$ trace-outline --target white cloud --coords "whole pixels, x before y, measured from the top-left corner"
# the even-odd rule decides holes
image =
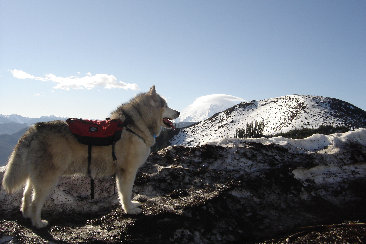
[[[18,79],[33,79],[37,78],[35,77],[34,76],[27,73],[23,71],[15,69],[9,71],[12,73],[13,77],[14,77]]]
[[[138,85],[135,83],[128,83],[120,81],[113,75],[107,74],[97,74],[93,75],[90,73],[88,73],[84,76],[75,76],[63,77],[57,76],[53,74],[47,74],[43,77],[39,76],[35,76],[27,73],[21,70],[14,69],[10,71],[14,78],[21,79],[29,79],[42,81],[46,82],[48,81],[56,83],[54,88],[57,89],[69,90],[72,89],[92,89],[96,87],[102,87],[108,89],[118,88],[128,90],[138,90]],[[80,74],[78,71],[78,75]]]

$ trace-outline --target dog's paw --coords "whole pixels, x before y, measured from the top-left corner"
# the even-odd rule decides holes
[[[24,212],[22,209],[22,216],[26,219],[31,218],[31,216],[30,211],[25,210]]]
[[[127,210],[127,214],[135,215],[143,213],[141,212],[143,211],[139,208],[132,208],[134,209],[129,209]]]
[[[136,201],[131,201],[132,206],[136,208],[139,207],[141,207],[142,204],[140,202]]]
[[[36,223],[33,223],[33,227],[34,226],[39,229],[47,227],[48,223],[48,221],[44,220],[39,220],[41,221],[37,221]]]
[[[125,211],[127,214],[136,215],[142,213],[142,210],[139,208],[141,205],[142,204],[136,201],[132,201],[129,205],[129,207],[125,209]]]

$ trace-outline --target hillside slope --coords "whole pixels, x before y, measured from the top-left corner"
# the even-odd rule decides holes
[[[171,141],[171,145],[182,145],[193,146],[205,144],[205,143],[235,137],[236,130],[245,128],[247,124],[255,121],[264,123],[263,135],[272,135],[287,132],[295,129],[310,128],[317,128],[323,125],[340,126],[345,126],[349,128],[357,128],[366,126],[366,112],[348,103],[338,99],[318,96],[292,95],[281,97],[239,104],[222,112],[216,114],[210,118],[195,125],[181,130]]]

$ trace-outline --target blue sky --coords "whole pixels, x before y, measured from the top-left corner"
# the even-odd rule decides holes
[[[171,107],[182,110],[200,96],[218,93],[233,95],[250,101],[292,94],[320,95],[339,98],[366,110],[366,0],[308,0],[304,1],[282,0],[133,0],[129,1],[73,0],[54,1],[42,0],[0,0],[0,114],[18,114],[30,117],[53,115],[69,117],[104,118],[117,106],[140,92],[146,91],[155,83],[158,92],[166,98]]]

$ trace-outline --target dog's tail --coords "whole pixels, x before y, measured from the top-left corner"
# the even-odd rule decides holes
[[[25,161],[26,155],[22,154],[22,150],[24,154],[24,144],[29,143],[29,139],[24,137],[19,140],[18,144],[17,144],[9,158],[3,178],[2,183],[3,188],[9,193],[13,193],[20,189],[25,183],[28,177],[28,166]]]

